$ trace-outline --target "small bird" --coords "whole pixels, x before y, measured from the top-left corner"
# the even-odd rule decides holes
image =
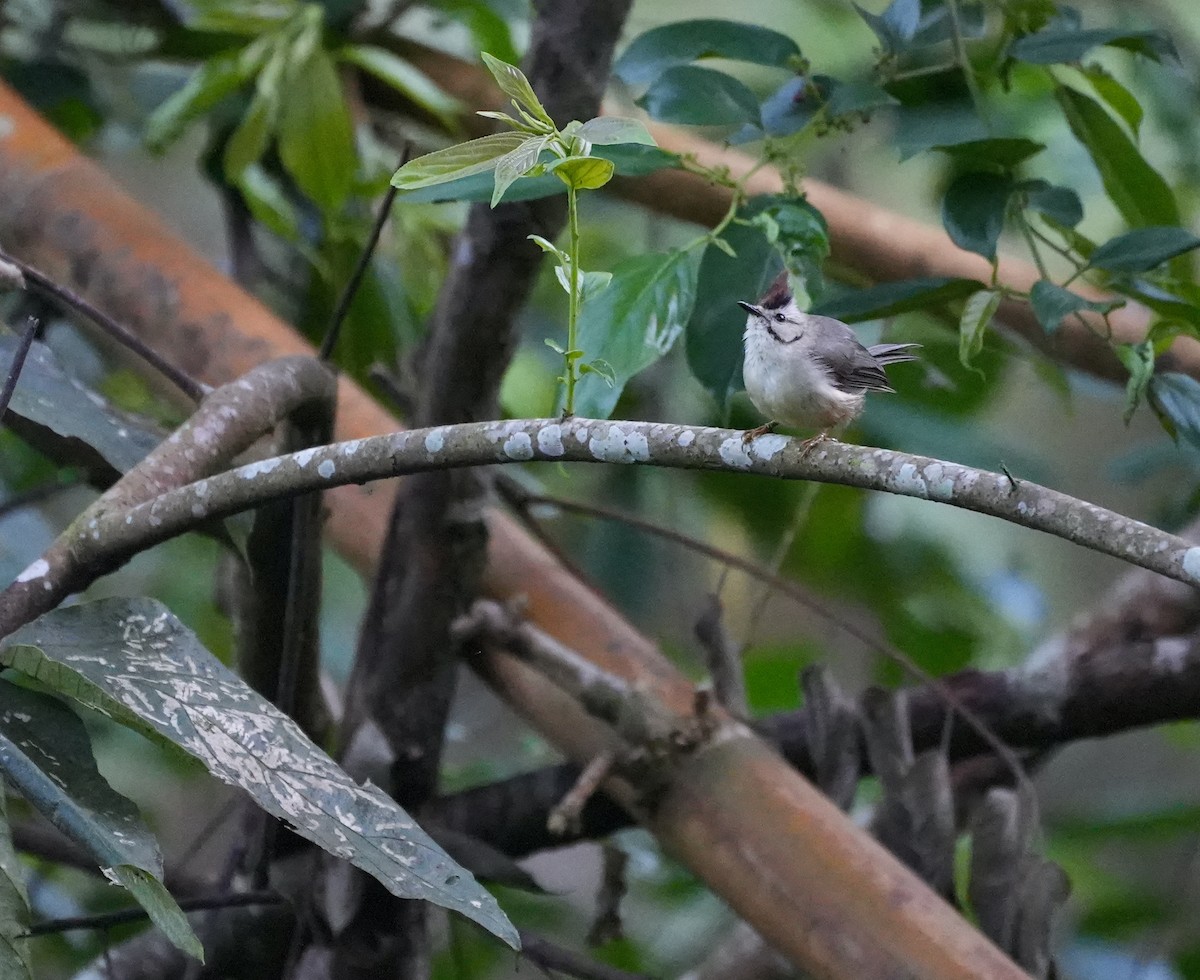
[[[749,313],[744,334],[744,386],[755,407],[772,421],[745,434],[745,443],[781,424],[818,431],[817,435],[806,441],[806,449],[829,437],[829,432],[845,425],[863,413],[866,392],[893,392],[882,366],[918,359],[910,351],[922,346],[914,343],[863,345],[850,327],[837,319],[800,312],[790,288],[785,269],[758,303],[738,302]]]

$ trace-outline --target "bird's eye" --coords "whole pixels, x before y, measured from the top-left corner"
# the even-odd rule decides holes
[[[775,320],[781,323],[786,322],[786,316],[781,312],[775,314]]]

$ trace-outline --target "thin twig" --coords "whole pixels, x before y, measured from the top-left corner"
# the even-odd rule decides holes
[[[103,930],[119,925],[137,921],[148,917],[146,910],[139,906],[91,916],[66,917],[48,920],[33,924],[21,938],[29,938],[77,930]],[[184,912],[199,911],[261,905],[276,905],[284,903],[285,899],[274,891],[239,892],[179,899],[177,903]]]
[[[626,873],[629,857],[623,849],[611,843],[606,843],[603,848],[603,871],[601,884],[598,890],[596,915],[587,937],[588,946],[597,947],[608,942],[625,938],[620,910],[621,902],[627,890]]]
[[[39,325],[37,318],[30,316],[27,320],[25,329],[19,339],[3,388],[0,392],[0,423],[2,423],[31,346],[36,335]]]
[[[536,934],[523,930],[519,930],[522,947],[520,955],[546,970],[553,970],[581,980],[649,980],[645,975],[628,972],[596,961],[567,949]]]
[[[580,825],[580,815],[584,807],[613,769],[617,757],[613,751],[604,751],[593,758],[580,773],[575,783],[558,804],[551,809],[547,819],[547,826],[551,833],[557,835],[578,834]]]
[[[78,294],[56,282],[37,269],[0,249],[0,261],[9,262],[20,268],[26,279],[38,290],[85,317],[123,346],[147,362],[192,400],[198,402],[207,394],[208,388],[165,359],[136,335]]]
[[[359,256],[355,267],[340,297],[319,350],[319,356],[322,361],[328,361],[332,358],[343,324],[367,270],[371,258],[377,248],[384,224],[389,216],[398,190],[395,185],[389,185],[367,241]],[[402,150],[399,166],[403,166],[409,160],[410,146],[406,143]]]

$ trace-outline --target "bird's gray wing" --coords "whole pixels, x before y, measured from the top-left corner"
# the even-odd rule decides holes
[[[810,351],[811,356],[827,370],[832,384],[840,390],[849,393],[865,391],[892,392],[886,375],[873,355],[858,339],[852,329],[840,321],[827,317],[810,316],[810,329],[815,328],[815,334]]]

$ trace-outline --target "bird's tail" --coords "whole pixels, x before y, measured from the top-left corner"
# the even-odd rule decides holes
[[[869,346],[868,351],[879,365],[884,365],[917,360],[918,356],[908,351],[919,349],[922,345],[914,343],[886,343]]]

